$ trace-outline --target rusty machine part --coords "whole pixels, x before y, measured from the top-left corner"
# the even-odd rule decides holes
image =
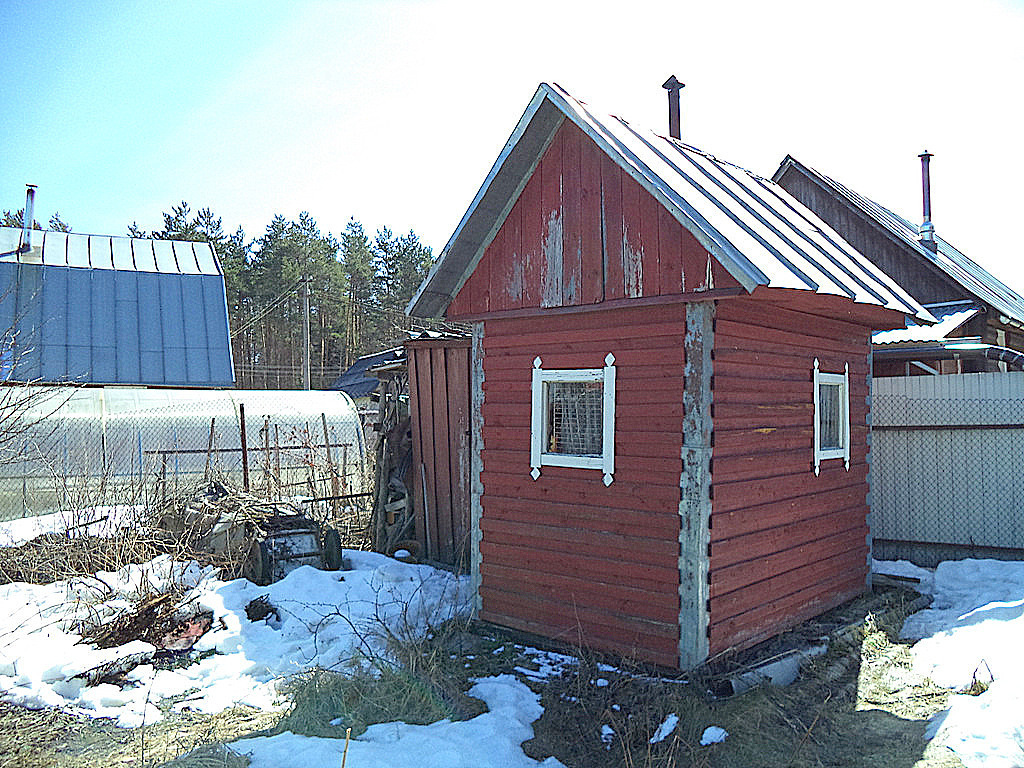
[[[306,565],[329,570],[337,570],[343,567],[341,539],[336,529],[313,520],[289,502],[260,500],[247,494],[234,492],[219,482],[211,482],[183,504],[179,502],[165,508],[157,519],[157,526],[175,536],[189,538],[194,549],[211,554],[220,561],[236,563],[235,574],[263,586],[280,579],[299,566]]]
[[[244,565],[242,575],[258,585],[264,586],[280,579],[299,566],[306,565],[328,570],[338,570],[343,567],[342,548],[339,533],[331,527],[324,527],[287,505],[281,505],[278,512],[261,520],[258,533],[252,536],[248,556]]]

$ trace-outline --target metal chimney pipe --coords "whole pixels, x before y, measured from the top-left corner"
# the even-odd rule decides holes
[[[34,214],[34,201],[36,189],[36,185],[31,184],[27,184],[26,197],[26,201],[23,213],[23,223],[21,241],[20,252],[28,252],[31,248],[31,237]]]
[[[923,221],[919,229],[922,244],[934,253],[937,249],[935,238],[935,229],[931,219],[930,178],[930,160],[933,155],[926,150],[919,155],[922,166]]]
[[[672,138],[681,139],[680,112],[680,97],[679,92],[686,86],[673,75],[671,75],[662,86],[668,91],[669,117],[669,133]]]

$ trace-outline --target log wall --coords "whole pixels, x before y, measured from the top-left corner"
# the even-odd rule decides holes
[[[656,309],[636,308],[577,313],[560,318],[556,326],[545,316],[487,321],[483,344],[484,377],[480,573],[481,619],[572,643],[579,642],[674,668],[678,662],[679,516],[685,304],[679,303]],[[531,370],[538,354],[545,368],[601,368],[609,351],[616,357],[615,475],[607,488],[598,470],[544,466],[536,482],[530,475]]]
[[[752,645],[846,600],[866,589],[868,551],[867,380],[871,314],[842,299],[789,292],[784,302],[757,298],[720,301],[716,314],[713,397],[713,442],[709,636],[710,653]],[[852,448],[849,472],[840,458],[822,461],[818,477],[813,472],[813,360],[818,357],[822,372],[840,372],[849,363]]]

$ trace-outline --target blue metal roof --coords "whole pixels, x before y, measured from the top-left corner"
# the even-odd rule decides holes
[[[0,228],[0,331],[8,335],[0,361],[0,377],[9,381],[24,381],[207,387],[234,385],[223,277],[212,248],[207,244],[34,231],[31,249],[20,248],[21,229]]]
[[[427,317],[442,313],[475,267],[555,129],[563,118],[571,120],[626,172],[663,205],[748,292],[759,286],[796,289],[849,297],[852,301],[882,306],[930,321],[932,317],[918,302],[813,213],[775,183],[682,142],[634,127],[621,118],[596,112],[555,85],[541,85],[460,224],[407,309],[409,314]]]

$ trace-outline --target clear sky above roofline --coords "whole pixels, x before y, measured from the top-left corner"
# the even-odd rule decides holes
[[[291,218],[308,209],[324,230],[339,233],[353,215],[370,230],[386,225],[399,232],[412,228],[437,252],[444,246],[540,81],[558,82],[575,96],[642,126],[668,129],[664,79],[674,72],[687,86],[682,93],[683,140],[768,177],[787,153],[910,219],[921,218],[919,152],[931,150],[933,214],[937,232],[1020,292],[1024,290],[1024,248],[1013,224],[1020,218],[1024,157],[1015,151],[1024,115],[1019,83],[1024,72],[1024,7],[1018,2],[983,0],[971,4],[869,1],[843,8],[816,2],[726,3],[639,2],[603,9],[591,3],[526,1],[509,6],[456,1],[235,2],[159,4],[140,2],[90,9],[74,3],[13,1],[5,9],[5,47],[1,53],[0,208],[20,208],[26,182],[38,184],[37,218],[44,221],[55,209],[79,232],[122,235],[133,220],[146,230],[161,226],[160,213],[180,201],[212,208],[229,230],[240,224],[252,238],[278,213]]]

